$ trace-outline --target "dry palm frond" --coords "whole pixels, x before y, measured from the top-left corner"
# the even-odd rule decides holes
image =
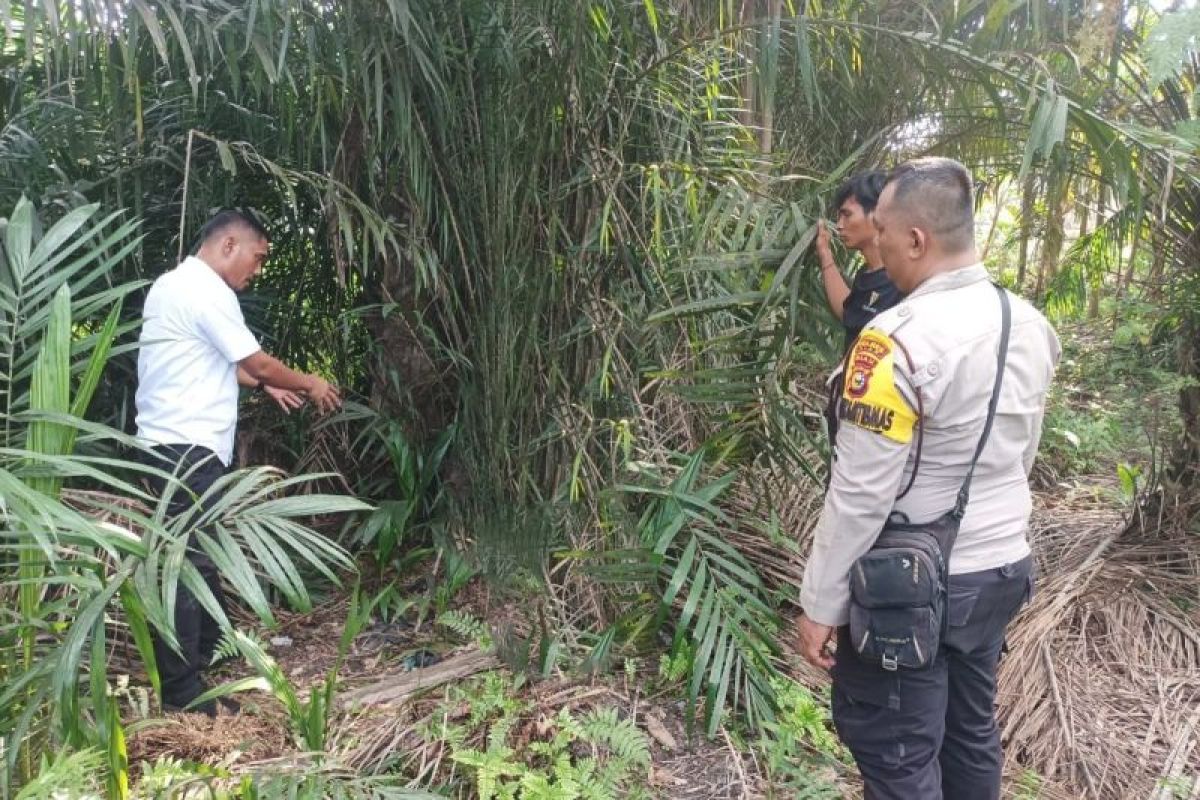
[[[60,493],[61,499],[73,508],[100,522],[115,521],[125,525],[129,522],[128,513],[117,516],[116,509],[122,509],[126,512],[134,512],[144,515],[149,515],[151,511],[146,504],[134,498],[103,491],[65,488]]]
[[[757,468],[746,478],[739,481],[731,495],[727,510],[741,524],[730,534],[729,543],[738,549],[755,568],[768,586],[778,591],[782,600],[793,605],[798,604],[800,586],[803,576],[804,556],[808,551],[813,528],[820,513],[823,493],[822,487],[809,480],[794,477],[782,478],[775,472]]]
[[[151,763],[164,756],[200,762],[207,762],[261,759],[283,755],[293,749],[288,726],[279,708],[271,703],[258,708],[255,714],[223,715],[212,719],[200,713],[175,713],[162,720],[143,724],[130,734],[128,749],[130,764]]]
[[[1148,797],[1166,782],[1194,788],[1200,780],[1200,617],[1196,601],[1200,575],[1200,541],[1183,535],[1154,541],[1136,527],[1098,513],[1078,513],[1067,521],[1045,524],[1034,540],[1043,578],[1033,602],[1011,627],[1010,650],[1001,667],[999,691],[1000,714],[1009,758],[1043,776],[1069,784],[1078,796],[1101,798]]]

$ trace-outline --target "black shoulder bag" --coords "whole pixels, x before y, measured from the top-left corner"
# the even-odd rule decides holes
[[[946,625],[948,563],[969,498],[969,491],[975,467],[990,434],[998,402],[1006,362],[1012,313],[1006,292],[998,286],[1002,310],[1001,338],[997,356],[997,369],[984,427],[953,509],[927,523],[911,523],[903,513],[892,511],[873,547],[853,564],[850,577],[850,638],[860,658],[888,670],[925,668],[934,663]]]

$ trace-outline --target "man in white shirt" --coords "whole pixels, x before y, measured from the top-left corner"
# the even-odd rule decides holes
[[[933,664],[925,669],[888,669],[859,660],[846,628],[850,615],[850,572],[858,558],[872,548],[890,512],[902,512],[913,524],[932,521],[953,508],[987,418],[1001,338],[1001,304],[975,251],[971,178],[962,164],[948,159],[926,158],[900,165],[890,176],[873,215],[885,268],[906,299],[869,322],[846,360],[831,481],[806,567],[800,597],[799,650],[809,662],[832,671],[833,722],[861,768],[866,800],[999,799],[1002,764],[1001,745],[994,715],[996,672],[1007,625],[1033,590],[1032,561],[1026,535],[1032,503],[1027,478],[1037,452],[1047,393],[1061,351],[1055,332],[1042,314],[1020,298],[1010,297],[1011,319],[1006,362],[992,429],[977,463],[968,503],[950,557],[945,633]]]
[[[339,392],[322,378],[292,370],[264,351],[245,324],[235,292],[245,289],[261,269],[270,248],[267,233],[257,221],[237,211],[222,211],[201,230],[199,251],[156,280],[146,298],[139,344],[137,406],[138,437],[152,446],[154,466],[178,476],[199,499],[231,465],[238,407],[238,385],[263,389],[286,411],[301,406],[305,397],[324,413],[340,406]],[[176,599],[175,622],[180,654],[156,640],[155,651],[162,684],[163,707],[181,710],[206,690],[198,672],[210,662],[220,634],[216,622],[188,591],[181,588]],[[223,606],[223,597],[217,568],[191,541],[187,555]],[[175,515],[192,508],[193,498],[178,490],[172,496],[167,513]],[[196,706],[203,713],[216,715],[212,701]],[[160,494],[166,489],[164,479],[150,480]]]

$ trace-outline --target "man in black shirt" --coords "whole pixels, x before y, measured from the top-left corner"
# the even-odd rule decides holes
[[[879,313],[895,305],[902,299],[902,295],[886,274],[875,238],[877,234],[870,218],[886,179],[885,173],[877,171],[856,174],[839,188],[834,198],[833,207],[837,209],[837,231],[845,247],[862,253],[864,265],[855,275],[849,287],[838,269],[831,250],[828,229],[822,224],[818,229],[816,245],[825,291],[833,312],[843,324],[846,334],[844,347],[847,351],[863,328]]]
[[[886,181],[887,175],[879,170],[856,174],[840,186],[834,197],[833,207],[836,211],[838,234],[845,246],[862,254],[864,265],[858,270],[849,287],[838,269],[831,250],[828,228],[821,222],[818,227],[816,246],[824,286],[831,309],[845,329],[844,353],[848,353],[862,330],[877,314],[894,306],[902,299],[901,293],[887,276],[876,240],[876,230],[871,217]],[[824,414],[831,445],[836,440],[838,427],[837,402],[842,393],[843,370],[839,369],[827,383],[829,394]]]

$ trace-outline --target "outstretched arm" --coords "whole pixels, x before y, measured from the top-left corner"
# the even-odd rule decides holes
[[[820,265],[822,279],[827,298],[833,313],[839,321],[842,320],[845,302],[850,293],[850,289],[839,271],[834,260],[830,244],[830,234],[823,221],[818,223],[818,229],[816,239],[816,249]]]
[[[272,388],[304,393],[314,403],[321,412],[332,411],[341,405],[341,399],[337,389],[320,377],[292,370],[277,359],[261,350],[238,362],[240,383],[244,374],[251,379],[250,385],[256,385],[261,382]]]
[[[263,392],[273,399],[285,414],[289,414],[293,410],[301,408],[305,402],[305,397],[297,391],[276,387],[257,381],[239,365],[237,369],[237,379],[240,386],[251,388],[257,388],[261,385]]]

